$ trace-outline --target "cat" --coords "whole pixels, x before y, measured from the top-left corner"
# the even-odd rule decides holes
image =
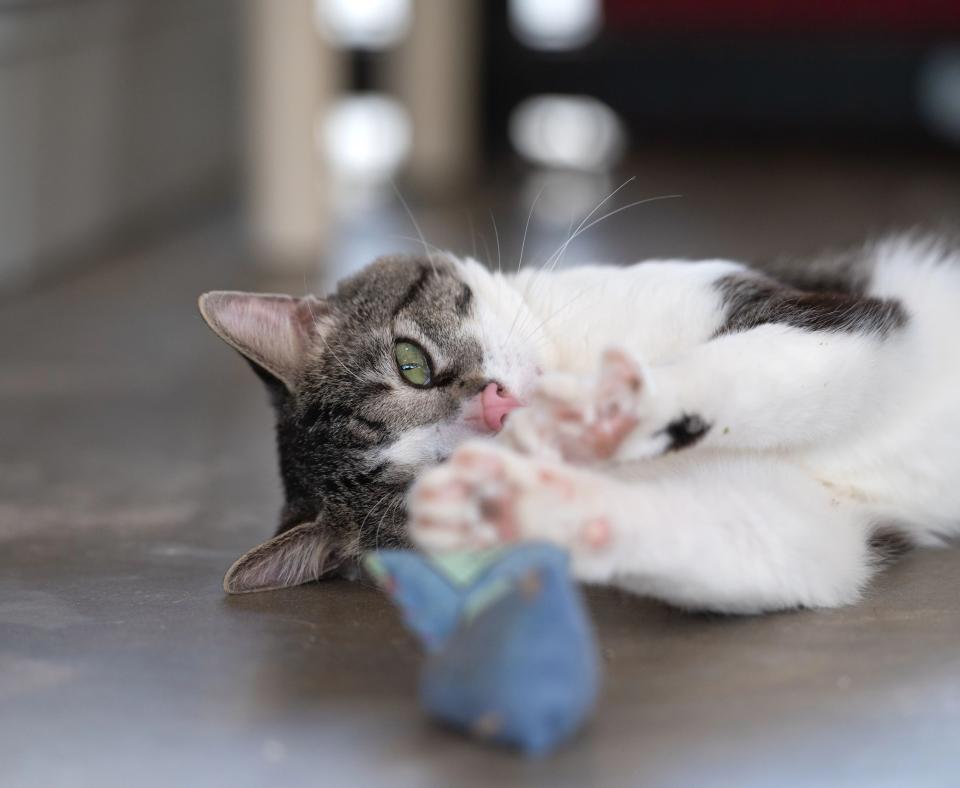
[[[441,253],[379,258],[324,298],[213,292],[200,297],[200,311],[213,331],[244,356],[269,389],[276,412],[278,448],[285,500],[276,536],[242,556],[227,573],[223,587],[233,593],[293,586],[354,567],[365,550],[414,544],[428,551],[486,547],[510,541],[543,540],[568,549],[576,577],[588,582],[610,584],[685,608],[739,613],[854,603],[878,567],[915,545],[941,545],[960,532],[960,255],[936,238],[897,236],[840,255],[762,270],[728,260],[655,260],[624,267],[594,265],[499,274],[475,261]]]

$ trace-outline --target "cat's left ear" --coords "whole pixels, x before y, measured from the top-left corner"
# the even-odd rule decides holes
[[[336,570],[343,560],[337,552],[326,528],[321,523],[308,523],[297,526],[278,535],[246,553],[231,566],[224,577],[223,588],[227,593],[234,594],[281,589],[314,581]]]
[[[294,388],[308,351],[317,334],[324,329],[329,312],[326,302],[309,295],[301,298],[282,295],[249,293],[226,291],[214,291],[202,295],[199,300],[199,309],[204,319],[214,332],[256,366],[281,382],[290,390]]]

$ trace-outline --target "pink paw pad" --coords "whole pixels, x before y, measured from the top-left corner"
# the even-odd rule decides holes
[[[450,461],[456,467],[477,471],[483,476],[489,479],[504,479],[505,471],[501,461],[487,453],[478,451],[464,450],[454,453]]]
[[[537,471],[537,479],[546,486],[550,487],[562,497],[568,499],[574,497],[576,491],[572,480],[568,477],[550,468],[542,468]]]
[[[456,501],[463,500],[467,497],[468,491],[466,485],[459,481],[451,480],[442,485],[434,485],[427,487],[422,487],[419,492],[420,498],[425,501],[439,502],[440,501]]]
[[[588,521],[583,528],[581,534],[582,540],[590,547],[594,549],[600,549],[609,545],[612,539],[612,528],[608,519],[604,517],[597,517]]]
[[[416,519],[417,527],[425,529],[437,529],[443,527],[449,527],[449,523],[439,523],[436,519],[421,514]]]
[[[610,349],[604,355],[596,402],[596,419],[591,428],[593,447],[597,456],[603,460],[612,456],[623,441],[639,423],[636,413],[638,399],[643,389],[643,377],[640,369],[630,358],[620,351]]]

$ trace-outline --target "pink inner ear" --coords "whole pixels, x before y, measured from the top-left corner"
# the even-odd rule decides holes
[[[304,344],[319,331],[323,318],[331,313],[326,302],[311,295],[307,295],[296,300],[295,318],[298,324],[297,329]]]
[[[217,334],[239,351],[288,384],[292,384],[299,370],[311,336],[315,331],[315,322],[323,310],[320,302],[312,297],[297,300],[289,296],[232,292],[212,292],[202,297],[200,304],[202,314]]]
[[[341,560],[332,548],[322,525],[318,523],[307,523],[295,527],[275,537],[247,552],[232,565],[225,576],[223,586],[228,593],[237,593],[284,588],[316,580],[336,569]]]

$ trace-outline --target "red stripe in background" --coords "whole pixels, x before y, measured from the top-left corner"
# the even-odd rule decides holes
[[[635,32],[693,31],[812,33],[892,33],[945,35],[960,34],[960,0],[780,0],[626,0],[604,0],[605,19],[608,29]]]

